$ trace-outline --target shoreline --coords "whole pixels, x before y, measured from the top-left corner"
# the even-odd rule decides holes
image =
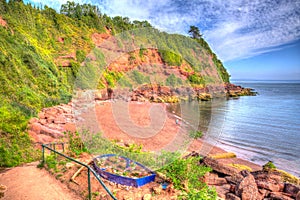
[[[164,126],[159,133],[147,138],[135,138],[125,133],[120,129],[119,125],[115,123],[114,115],[112,112],[111,101],[101,101],[97,100],[95,105],[96,117],[103,133],[103,136],[113,140],[116,139],[128,142],[129,143],[133,142],[137,144],[143,144],[143,151],[153,151],[161,149],[161,147],[167,145],[172,146],[169,141],[174,140],[174,135],[182,133],[182,128],[176,124],[176,119],[178,119],[174,113],[171,113],[166,110],[166,104],[145,102],[132,101],[128,102],[131,120],[139,127],[149,126],[151,119],[149,115],[149,109],[154,105],[160,106],[166,112],[166,120]],[[63,137],[64,135],[57,132],[72,131],[76,130],[75,124],[70,123],[74,119],[79,117],[77,116],[71,116],[72,114],[71,103],[67,104],[44,109],[39,114],[39,118],[31,118],[28,130],[29,129],[30,136],[37,142],[52,142],[57,141]],[[200,150],[200,152],[208,148],[211,150],[208,152],[204,152],[203,155],[209,155],[229,152],[216,142],[211,144],[203,139],[199,140],[195,140],[189,147],[188,151],[191,152]],[[262,168],[260,164],[250,160],[249,156],[241,157],[239,151],[233,151],[239,157],[235,159],[237,163],[251,167],[254,170],[259,170]],[[232,159],[227,161],[221,160],[226,163],[233,161]],[[179,140],[177,143],[183,142]],[[48,121],[52,118],[51,122]]]
[[[98,122],[103,132],[103,136],[109,139],[117,139],[123,141],[129,142],[133,142],[137,144],[143,144],[143,151],[152,151],[159,150],[163,145],[168,145],[168,141],[174,139],[174,135],[178,134],[182,134],[180,127],[176,123],[176,119],[180,118],[180,117],[168,112],[168,118],[166,121],[164,128],[162,128],[160,133],[158,133],[154,136],[147,139],[136,138],[129,136],[120,129],[117,124],[113,123],[113,117],[111,112],[104,112],[112,109],[110,102],[105,102],[101,101],[100,106],[99,103],[96,107],[98,119]],[[219,154],[225,153],[229,152],[215,144],[210,143],[204,139],[198,139],[192,141],[188,147],[186,151],[187,154],[195,151],[199,153],[203,156]],[[152,104],[153,105],[158,105],[155,103],[129,102],[129,109],[133,121],[138,125],[149,125],[146,120],[150,120],[149,116],[146,116],[146,110],[150,108]],[[260,170],[263,168],[260,165],[245,159],[239,157],[232,159],[232,158],[225,161],[225,159],[221,159],[222,162],[229,164],[228,162],[235,162],[241,165],[245,165],[253,169],[253,171]],[[138,119],[136,115],[143,113],[145,114],[143,116],[139,115],[140,120],[134,121]],[[233,152],[236,153],[238,156],[238,152]],[[147,142],[151,141],[151,143]]]

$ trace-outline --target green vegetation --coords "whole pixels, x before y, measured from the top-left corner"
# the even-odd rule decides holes
[[[204,134],[200,131],[196,130],[192,130],[191,132],[190,130],[189,137],[190,137],[194,139],[197,139],[202,137],[203,135]]]
[[[150,152],[144,152],[141,145],[133,144],[120,145],[123,143],[116,140],[112,141],[102,137],[101,134],[92,134],[87,131],[84,131],[79,134],[75,134],[66,133],[69,138],[71,138],[67,154],[72,155],[85,152],[86,146],[89,146],[89,153],[98,154],[109,154],[111,153],[127,157],[135,161],[137,161],[149,167],[154,166],[158,167],[158,173],[163,175],[165,179],[172,182],[175,189],[179,189],[183,193],[177,198],[182,199],[216,199],[217,195],[215,189],[207,186],[201,179],[206,173],[211,171],[211,168],[201,165],[200,164],[200,157],[195,157],[181,158],[179,153],[169,152],[161,152],[161,155],[157,156]],[[51,154],[46,157],[46,161],[45,163],[49,169],[55,173],[58,173],[57,176],[62,176],[61,172],[65,171],[67,161],[61,157],[51,153]],[[82,141],[81,138],[85,138],[85,141]]]
[[[164,61],[170,65],[178,66],[183,63],[183,59],[187,59],[194,71],[198,72],[204,67],[208,65],[207,56],[203,65],[194,64],[196,59],[192,55],[191,50],[186,48],[186,44],[182,43],[188,38],[177,34],[168,34],[155,29],[146,21],[131,21],[126,17],[110,17],[101,13],[97,7],[89,4],[82,5],[72,2],[62,5],[60,13],[49,7],[37,8],[29,4],[25,5],[22,1],[8,1],[0,0],[0,17],[7,22],[7,26],[0,26],[0,82],[1,86],[0,91],[0,166],[14,166],[24,162],[29,162],[38,158],[26,130],[29,119],[35,116],[42,108],[69,102],[74,85],[78,84],[82,88],[93,88],[94,82],[90,83],[89,80],[94,79],[97,74],[94,68],[85,67],[86,71],[82,70],[81,63],[86,60],[86,55],[90,53],[94,46],[90,36],[96,32],[100,33],[109,32],[114,35],[121,32],[140,28],[150,28],[151,32],[147,31],[136,38],[142,41],[146,41],[157,46]],[[115,86],[116,81],[121,80],[121,84],[128,86],[132,85],[128,78],[122,79],[124,73],[106,70],[103,75],[105,81],[98,81],[98,87]],[[201,45],[212,57],[224,81],[228,81],[229,76],[222,64],[212,52],[206,42],[201,37],[193,39]],[[134,70],[131,77],[138,83],[150,83],[150,78],[146,75]],[[105,59],[101,52],[93,51],[99,65],[105,67]],[[167,79],[167,84],[174,85],[181,83],[172,76]],[[146,51],[146,47],[139,44],[140,49],[139,56],[142,57]],[[192,76],[190,82],[197,84],[203,82]],[[79,73],[86,75],[85,79],[76,79]],[[195,47],[194,51],[202,51]],[[87,66],[92,64],[87,62]]]
[[[171,74],[171,76],[170,74],[166,80],[166,85],[169,86],[174,87],[181,86],[183,83],[182,79],[181,79],[177,77],[173,74]]]
[[[211,155],[210,157],[214,159],[224,159],[235,158],[236,156],[236,154],[231,152],[225,152],[227,153],[222,153]]]
[[[77,156],[84,152],[88,152],[88,150],[83,143],[80,136],[78,132],[73,133],[71,132],[65,132],[65,134],[68,140],[69,144],[69,150],[74,153],[75,153],[76,157]]]
[[[168,50],[159,50],[160,55],[165,63],[171,66],[180,66],[182,63],[182,59],[180,55],[172,52]]]
[[[165,166],[159,171],[165,174],[169,178],[170,178],[176,189],[180,189],[184,192],[180,199],[216,199],[217,195],[216,191],[213,189],[208,187],[204,182],[200,181],[200,178],[204,176],[206,173],[211,171],[211,169],[205,166],[199,165],[200,157],[190,157],[185,159],[178,159],[166,166]]]
[[[263,164],[263,169],[265,170],[269,170],[276,169],[276,167],[272,161],[268,161],[264,166]]]
[[[248,170],[246,171],[252,172],[252,168],[248,166],[240,164],[232,163],[231,163],[227,165],[235,168],[241,171],[244,170]]]
[[[195,26],[190,26],[190,30],[188,31],[192,38],[195,39],[200,39],[202,37],[202,33],[201,35],[199,28]]]

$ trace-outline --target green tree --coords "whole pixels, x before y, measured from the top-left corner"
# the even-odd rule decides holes
[[[202,35],[200,32],[199,28],[195,26],[190,26],[189,34],[190,34],[193,39],[199,39],[203,36]]]

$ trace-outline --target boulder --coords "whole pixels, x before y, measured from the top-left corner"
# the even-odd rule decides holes
[[[29,130],[30,130],[36,133],[36,134],[40,134],[42,127],[42,125],[40,123],[36,122],[32,124],[31,124],[29,128]]]
[[[300,192],[300,188],[297,186],[293,184],[287,183],[285,183],[284,189],[283,191],[288,194],[295,198],[296,198],[297,194]]]
[[[225,178],[219,178],[217,174],[211,173],[207,173],[204,177],[204,181],[209,185],[222,185],[227,184],[227,182]]]
[[[217,186],[219,185],[215,186],[216,190],[217,193],[220,198],[224,199],[226,198],[226,194],[230,192],[231,185],[229,184],[223,184],[225,185]]]
[[[60,138],[64,137],[64,134],[59,131],[51,129],[45,126],[41,126],[40,134],[42,134],[50,136],[54,138]]]
[[[44,143],[50,143],[54,141],[54,138],[47,135],[39,134],[38,136],[37,134],[38,140],[39,142]]]
[[[257,186],[255,182],[254,176],[251,174],[246,170],[240,172],[241,174],[244,178],[241,182],[236,185],[235,192],[236,195],[241,197],[244,200],[257,200],[259,197],[258,190]]]
[[[205,157],[203,160],[203,162],[205,165],[210,167],[215,171],[222,174],[229,175],[230,175],[230,176],[238,173],[239,171],[239,170],[229,166],[221,163],[217,160],[209,157]]]
[[[47,124],[47,119],[41,119],[40,118],[39,123],[43,125]]]
[[[65,124],[66,122],[66,118],[64,116],[60,115],[54,119],[54,123],[57,124]]]
[[[259,193],[260,199],[262,199],[267,196],[269,196],[269,192],[270,193],[268,190],[264,189],[259,189]]]
[[[284,188],[284,185],[281,180],[281,176],[279,173],[275,172],[259,171],[261,172],[257,172],[253,173],[254,177],[255,177],[257,186],[260,188],[266,189],[273,192],[282,192]]]
[[[271,200],[293,200],[293,198],[292,198],[287,194],[279,192],[271,192],[269,196]]]
[[[29,130],[28,129],[28,133],[33,142],[39,142],[39,139],[36,132]]]
[[[241,200],[241,198],[237,196],[232,193],[227,193],[226,196],[226,198],[224,199],[229,200]]]
[[[40,112],[39,114],[38,112],[38,118],[41,119],[45,119],[45,113],[44,112]]]
[[[241,182],[244,177],[239,173],[238,174],[234,174],[231,176],[227,176],[224,178],[228,181],[227,182],[231,183],[236,184],[240,182]]]
[[[40,120],[38,118],[34,117],[35,118],[31,118],[28,123],[28,124],[32,124],[38,122]]]

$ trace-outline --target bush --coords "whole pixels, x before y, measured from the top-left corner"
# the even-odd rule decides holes
[[[216,194],[215,190],[211,189],[203,182],[198,179],[202,178],[206,173],[211,171],[211,168],[199,164],[200,158],[198,157],[190,157],[186,159],[178,159],[168,165],[163,167],[159,172],[164,173],[173,183],[175,188],[184,191],[189,191],[183,194],[179,199],[216,199]]]
[[[190,131],[189,136],[190,138],[197,139],[202,137],[203,135],[204,134],[200,131]]]
[[[166,80],[166,85],[169,86],[174,87],[182,85],[182,81],[179,77],[178,79],[174,74],[171,74]]]
[[[76,53],[76,58],[79,63],[81,63],[85,60],[86,56],[86,55],[85,51],[81,50],[77,50]]]
[[[159,50],[160,55],[165,63],[166,63],[171,66],[180,66],[182,63],[182,58],[181,56],[170,51],[164,50]]]
[[[204,84],[205,83],[204,79],[200,76],[195,74],[193,74],[189,76],[188,79],[192,84],[198,84],[196,85]]]
[[[263,169],[265,170],[269,170],[276,169],[276,167],[273,163],[272,161],[268,161],[264,166],[263,164]]]

